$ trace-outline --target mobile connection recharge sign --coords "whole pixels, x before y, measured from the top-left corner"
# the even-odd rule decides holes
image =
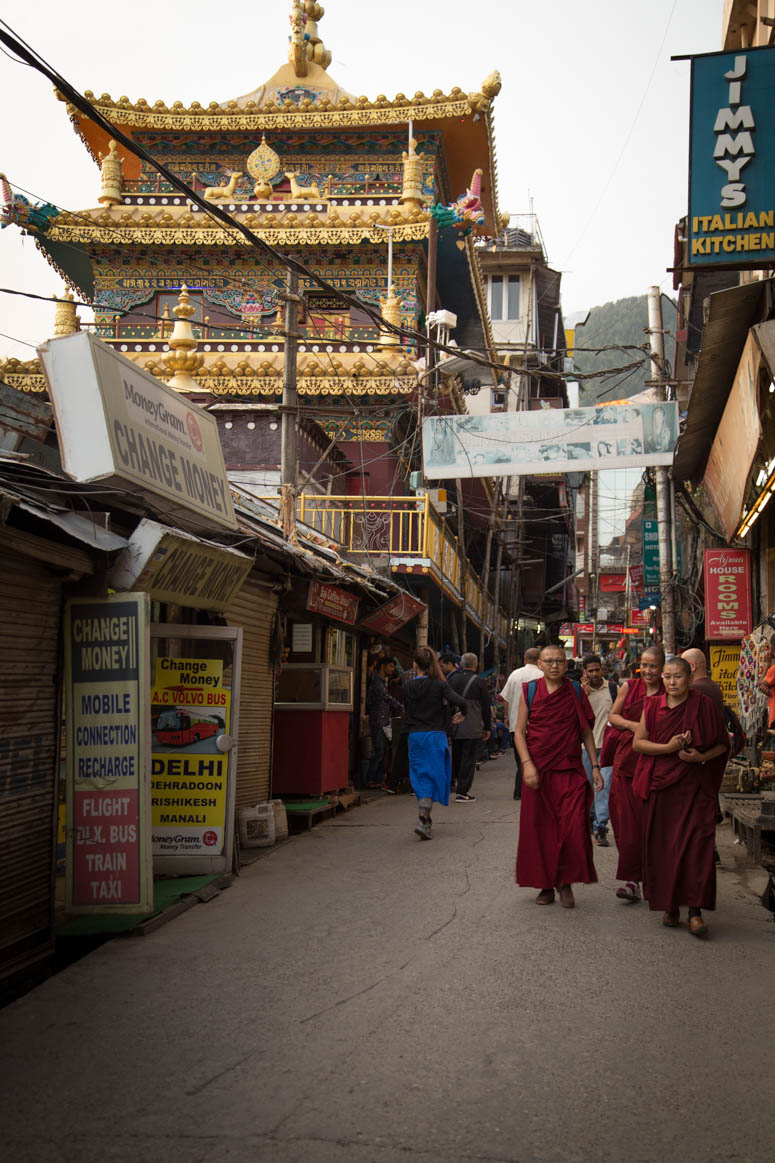
[[[237,528],[215,419],[89,333],[80,333],[49,341],[39,349],[54,409],[65,471],[77,481],[103,481],[142,494],[158,505],[162,497],[165,511],[179,517],[182,522],[206,529],[215,525]]]
[[[690,135],[689,200],[689,265],[758,266],[775,258],[775,48],[758,48],[742,52],[714,53],[692,58]]]

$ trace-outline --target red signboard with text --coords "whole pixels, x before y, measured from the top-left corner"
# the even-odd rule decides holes
[[[626,575],[623,573],[601,573],[599,580],[599,592],[606,593],[623,592],[626,587]]]
[[[750,633],[752,627],[750,561],[750,552],[746,549],[712,549],[704,551],[705,625],[705,640],[740,640]]]
[[[310,581],[306,606],[307,610],[316,612],[351,625],[356,621],[359,601],[358,597],[336,586],[316,581]]]

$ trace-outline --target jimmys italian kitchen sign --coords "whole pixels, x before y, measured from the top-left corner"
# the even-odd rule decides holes
[[[775,185],[771,177],[775,172],[775,48],[757,48],[744,51],[706,54],[692,58],[691,92],[689,190],[689,265],[746,267],[759,266],[775,258]]]

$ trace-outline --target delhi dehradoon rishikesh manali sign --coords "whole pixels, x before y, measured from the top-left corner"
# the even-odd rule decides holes
[[[495,414],[430,417],[423,422],[424,475],[430,479],[528,475],[667,465],[671,464],[678,431],[678,411],[676,402],[637,404],[623,404],[571,409],[545,409]]]
[[[768,47],[733,52],[705,54],[691,58],[691,97],[689,174],[688,265],[759,267],[775,258],[775,48]]]

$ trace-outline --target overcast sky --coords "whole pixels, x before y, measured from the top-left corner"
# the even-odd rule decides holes
[[[429,5],[413,0],[329,0],[319,29],[334,58],[329,71],[346,90],[371,97],[458,87],[473,92],[493,69],[501,71],[504,88],[494,104],[500,203],[505,211],[537,213],[551,264],[563,271],[563,303],[566,315],[661,284],[669,290],[674,224],[686,210],[689,64],[669,61],[671,55],[720,49],[722,0],[461,0]],[[38,0],[5,13],[10,25],[76,87],[128,98],[207,103],[237,97],[267,79],[286,58],[290,0],[262,0],[239,11],[197,0],[185,4],[143,0],[120,4],[81,0],[74,7],[57,0]],[[0,167],[12,182],[70,210],[97,206],[100,176],[42,75],[0,56]],[[60,293],[61,279],[14,226],[0,231],[0,285],[46,294]],[[1,294],[0,331],[0,353],[31,359],[31,347],[50,335],[54,307]]]

